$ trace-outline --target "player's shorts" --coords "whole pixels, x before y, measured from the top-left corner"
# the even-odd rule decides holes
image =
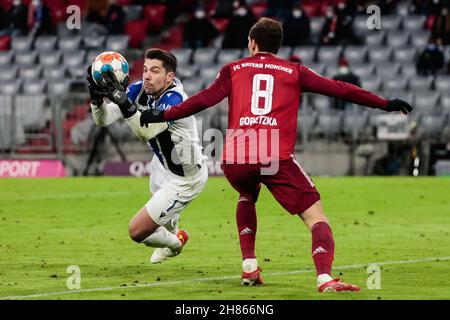
[[[265,185],[276,199],[286,210],[292,214],[298,214],[302,213],[320,199],[320,195],[315,186],[312,180],[296,160],[293,156],[287,160],[282,160],[278,162],[279,167],[275,174],[271,175],[262,175],[260,169],[268,165],[256,164],[223,164],[222,168],[226,177],[235,190],[240,193],[240,197],[245,197],[248,201],[256,202],[261,188],[261,184]]]
[[[167,171],[155,157],[150,164],[150,190],[153,194],[151,198],[145,206],[152,219],[159,225],[170,225],[172,221],[177,221],[181,212],[203,189],[206,183],[208,176],[208,170],[206,164],[199,165],[199,172],[193,176],[185,177],[179,177]]]

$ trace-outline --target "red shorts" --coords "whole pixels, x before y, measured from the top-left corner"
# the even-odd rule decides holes
[[[240,196],[244,197],[253,202],[256,202],[261,188],[261,184],[265,185],[276,199],[286,210],[292,214],[300,214],[306,210],[321,198],[313,182],[296,160],[293,157],[287,160],[280,160],[278,170],[275,174],[269,175],[261,175],[261,168],[268,167],[267,165],[257,164],[223,164],[222,168],[226,177],[235,190],[239,192]]]

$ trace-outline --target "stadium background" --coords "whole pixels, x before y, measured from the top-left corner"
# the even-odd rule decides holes
[[[13,6],[12,0],[1,0],[2,17],[0,36],[0,156],[4,159],[57,159],[63,161],[68,175],[100,175],[109,162],[120,161],[149,160],[148,148],[135,139],[125,123],[118,123],[105,130],[95,127],[90,116],[85,76],[86,67],[99,52],[110,50],[122,52],[131,65],[131,80],[140,79],[145,48],[156,47],[171,50],[178,58],[178,73],[189,95],[206,87],[215,77],[221,65],[246,55],[246,37],[250,25],[262,15],[272,16],[284,22],[286,40],[278,55],[285,58],[300,58],[303,63],[319,73],[331,77],[336,76],[340,66],[347,65],[359,79],[362,87],[388,98],[402,98],[414,105],[414,112],[403,121],[397,120],[380,127],[378,117],[381,111],[352,105],[338,106],[334,100],[324,96],[305,94],[300,107],[296,154],[312,175],[448,175],[450,153],[446,145],[450,137],[449,121],[450,107],[449,43],[450,19],[448,12],[441,17],[441,10],[449,5],[443,1],[342,1],[338,0],[316,1],[192,1],[131,1],[46,0],[42,22],[39,28],[28,13],[22,30],[17,22],[11,31],[7,13]],[[202,132],[211,127],[225,131],[227,111],[226,101],[218,105],[197,115]],[[443,62],[432,70],[417,72],[417,63],[432,36],[438,40]],[[381,29],[370,30],[366,25],[370,15],[365,8],[376,3],[381,9]],[[70,30],[65,23],[72,13],[65,10],[70,4],[81,7],[81,29]],[[35,12],[36,2],[24,0],[28,12]],[[303,17],[296,19],[292,10],[300,5],[303,11]],[[326,43],[325,37],[334,30],[337,36]],[[334,13],[327,19],[329,9],[334,7]],[[342,10],[341,2],[347,4]],[[218,171],[211,168],[212,175]]]
[[[450,58],[448,14],[439,18],[442,1],[349,1],[347,5],[355,5],[339,23],[326,17],[328,4],[338,5],[338,1],[303,0],[303,11],[309,15],[310,36],[300,37],[306,28],[294,29],[293,42],[280,50],[280,55],[288,59],[296,55],[312,69],[329,76],[338,74],[338,66],[348,63],[365,88],[389,97],[402,97],[414,106],[415,112],[399,120],[377,126],[379,111],[351,105],[338,110],[334,100],[314,94],[303,95],[299,116],[297,156],[314,178],[323,198],[324,209],[332,224],[337,247],[333,274],[362,287],[361,293],[345,295],[324,295],[316,292],[310,253],[310,235],[297,217],[289,217],[264,187],[258,202],[258,255],[267,285],[257,288],[240,287],[241,259],[234,218],[237,194],[224,178],[210,178],[204,192],[183,212],[182,226],[190,231],[190,240],[182,255],[161,265],[152,265],[147,262],[152,251],[129,240],[127,226],[130,218],[148,199],[148,178],[98,177],[54,179],[0,179],[0,299],[247,299],[265,300],[290,299],[449,299],[450,285],[448,278],[450,253],[448,178],[316,177],[320,175],[361,175],[384,174],[403,175],[448,174],[445,161],[448,157],[450,99],[448,65]],[[130,61],[132,79],[140,79],[143,51],[151,46],[172,50],[179,59],[179,75],[190,95],[209,84],[223,63],[247,54],[245,46],[247,32],[241,25],[254,20],[241,10],[233,9],[233,1],[116,1],[124,13],[123,33],[97,16],[89,17],[103,21],[101,25],[87,21],[93,5],[107,16],[104,1],[46,0],[51,23],[44,24],[51,34],[43,34],[26,21],[22,35],[13,33],[4,14],[13,5],[11,0],[0,0],[0,118],[0,176],[32,176],[31,171],[44,160],[61,160],[68,175],[100,175],[123,156],[128,161],[139,160],[132,171],[137,175],[143,174],[151,156],[147,147],[136,139],[124,122],[105,130],[94,127],[89,111],[85,69],[93,57],[104,50],[117,50]],[[184,27],[197,10],[197,5],[204,9],[206,16],[218,29],[204,48],[185,48]],[[418,75],[416,65],[433,33],[441,38],[442,65],[435,74]],[[248,11],[256,18],[266,13],[285,21],[293,14],[289,1],[248,1]],[[224,103],[199,115],[202,131],[210,127],[225,130],[227,107]],[[66,9],[71,3],[80,6],[82,15],[81,30],[68,30]],[[381,30],[368,30],[366,6],[375,3],[381,7]],[[321,45],[321,40],[330,30],[332,21],[349,31],[337,44]],[[381,267],[381,289],[369,289],[367,267],[370,263]],[[81,271],[81,291],[67,286],[72,274],[67,272],[69,266],[78,266]],[[228,34],[233,41],[243,36],[243,48],[222,48]],[[29,9],[34,2],[23,1]]]

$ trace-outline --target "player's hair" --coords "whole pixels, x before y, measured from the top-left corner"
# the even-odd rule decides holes
[[[147,50],[144,55],[145,59],[156,59],[162,61],[162,64],[166,71],[175,73],[177,68],[177,60],[175,56],[171,53],[161,49],[153,48]]]
[[[282,24],[278,21],[268,18],[262,17],[254,24],[250,30],[249,34],[249,38],[254,40],[258,46],[260,51],[276,54],[281,46],[283,37],[283,31]]]

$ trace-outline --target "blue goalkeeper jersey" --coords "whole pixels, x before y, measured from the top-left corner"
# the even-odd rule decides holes
[[[169,124],[169,128],[147,142],[153,152],[164,167],[172,173],[179,176],[189,176],[198,172],[200,163],[206,158],[203,154],[199,141],[196,120],[194,116],[174,121]],[[187,97],[180,80],[175,78],[172,85],[156,99],[150,95],[146,94],[144,88],[142,80],[135,82],[128,86],[126,93],[131,102],[135,104],[140,110],[153,109],[164,110],[182,103]]]

